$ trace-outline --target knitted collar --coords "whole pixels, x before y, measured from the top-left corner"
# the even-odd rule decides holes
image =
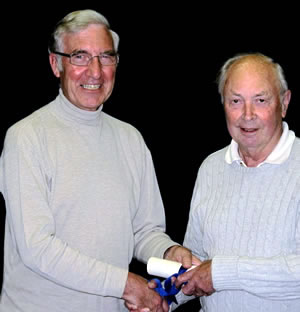
[[[288,159],[295,137],[295,133],[289,129],[287,122],[283,122],[283,132],[279,141],[269,156],[261,163],[256,167],[258,167],[265,163],[274,164],[281,164]],[[248,167],[247,166],[242,159],[239,154],[238,149],[238,144],[232,139],[231,143],[228,148],[225,155],[225,161],[230,164],[236,161],[240,162],[243,166]]]

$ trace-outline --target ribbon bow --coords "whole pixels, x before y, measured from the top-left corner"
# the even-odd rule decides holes
[[[156,282],[157,286],[155,289],[155,290],[158,294],[166,299],[169,305],[173,302],[175,302],[177,305],[177,301],[175,295],[180,291],[181,287],[181,286],[178,288],[176,288],[175,284],[172,284],[172,277],[177,277],[187,271],[182,265],[178,272],[172,275],[165,280],[164,285],[162,285],[161,281],[158,279],[152,279]]]

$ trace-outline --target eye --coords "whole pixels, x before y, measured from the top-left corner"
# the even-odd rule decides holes
[[[235,107],[241,105],[243,103],[243,99],[237,96],[230,96],[226,97],[225,95],[225,103],[229,106],[231,106]]]
[[[267,99],[265,98],[257,98],[256,101],[257,104],[261,105],[262,104],[266,104],[267,103]]]
[[[100,60],[103,66],[104,65],[113,65],[117,63],[117,54],[113,52],[106,52],[108,53],[104,53],[100,54]]]
[[[109,58],[112,56],[106,53],[105,53],[100,56],[103,58]]]
[[[75,65],[84,66],[88,65],[90,60],[90,55],[88,53],[78,52],[71,55],[71,63]]]
[[[77,53],[79,54],[74,54],[73,57],[78,60],[80,60],[84,59],[88,57],[87,54],[81,53]]]
[[[230,101],[232,105],[237,105],[241,103],[241,100],[237,98],[233,99]]]
[[[83,55],[81,54],[77,54],[73,56],[74,58],[79,59],[83,58]]]

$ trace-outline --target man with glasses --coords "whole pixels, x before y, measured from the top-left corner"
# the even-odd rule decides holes
[[[168,311],[168,305],[155,291],[148,288],[147,281],[138,275],[128,272],[128,266],[133,256],[145,263],[151,255],[179,261],[186,267],[192,266],[192,256],[190,251],[173,242],[165,233],[164,211],[150,153],[140,134],[135,128],[108,115],[102,111],[103,104],[109,97],[113,89],[118,61],[118,35],[110,29],[107,20],[96,11],[86,10],[71,13],[57,24],[49,47],[51,67],[55,76],[60,79],[61,89],[56,99],[13,126],[7,131],[0,169],[4,175],[1,181],[7,209],[5,244],[4,281],[0,304],[0,311],[42,312],[51,310],[69,312],[123,311],[127,308],[141,312],[144,307],[154,311]]]

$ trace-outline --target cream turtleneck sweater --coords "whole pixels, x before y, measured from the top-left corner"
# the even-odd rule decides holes
[[[11,127],[7,133],[1,161],[1,182],[7,210],[5,240],[4,280],[0,303],[0,312],[44,312],[55,311],[72,312],[127,311],[121,298],[127,278],[129,264],[133,256],[145,262],[152,256],[162,257],[164,251],[174,244],[165,233],[165,219],[163,206],[150,154],[139,132],[131,126],[114,118],[99,110],[94,112],[81,110],[69,102],[60,91],[59,96],[52,102]]]

